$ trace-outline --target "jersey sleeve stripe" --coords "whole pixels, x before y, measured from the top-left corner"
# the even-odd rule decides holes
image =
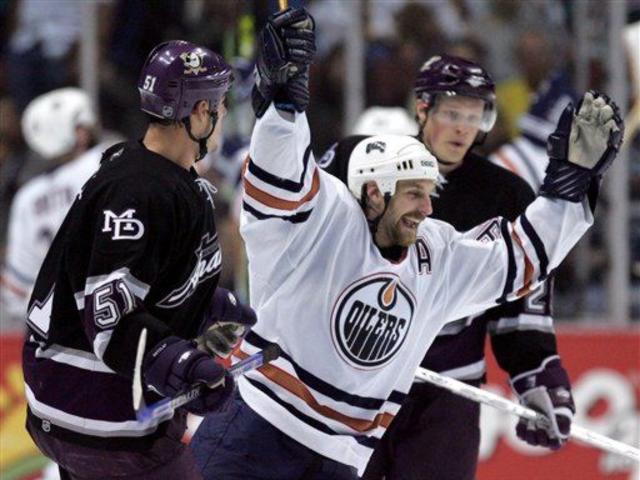
[[[530,292],[530,287],[532,283],[533,279],[534,268],[532,263],[527,254],[523,244],[514,228],[512,231],[512,238],[518,245],[521,249],[523,253],[525,267],[524,272],[523,286],[517,291],[516,295],[519,297],[526,295]]]
[[[290,222],[295,224],[300,223],[304,223],[309,217],[313,209],[306,211],[299,212],[293,215],[288,216],[280,215],[276,215],[266,214],[261,212],[244,201],[243,204],[243,208],[252,215],[259,220],[264,220],[274,218],[276,218]]]
[[[553,319],[549,316],[545,316],[528,314],[521,314],[516,317],[508,317],[502,318],[497,321],[492,321],[488,323],[487,328],[490,335],[499,335],[509,333],[516,331],[528,331],[532,330],[539,331],[546,333],[554,333]]]
[[[294,193],[298,193],[304,188],[304,181],[311,153],[311,145],[308,145],[303,156],[303,168],[300,180],[296,181],[278,177],[261,168],[248,157],[247,168],[252,175],[264,182],[278,188]]]
[[[519,218],[523,230],[531,242],[538,258],[540,269],[540,279],[542,280],[548,276],[548,269],[549,261],[542,241],[531,224],[524,212]]]
[[[312,185],[310,191],[301,199],[297,201],[286,200],[275,196],[260,189],[255,186],[245,177],[244,184],[245,194],[254,200],[268,207],[279,210],[292,211],[309,202],[317,195],[320,187],[320,180],[317,168],[314,172]]]
[[[257,370],[268,379],[293,395],[303,400],[309,407],[309,408],[323,416],[343,424],[356,431],[361,432],[368,432],[380,426],[387,428],[395,416],[386,412],[378,413],[373,420],[368,420],[351,417],[335,410],[325,405],[319,404],[307,387],[298,379],[281,369],[271,364],[267,364]],[[247,358],[248,355],[240,350],[235,354],[241,359]]]
[[[506,219],[502,219],[500,226],[503,238],[507,248],[508,258],[508,265],[507,276],[505,282],[505,286],[502,295],[497,299],[497,303],[504,303],[508,295],[513,292],[515,279],[516,278],[517,270],[515,262],[515,256],[513,251],[513,247],[509,230],[509,223]]]

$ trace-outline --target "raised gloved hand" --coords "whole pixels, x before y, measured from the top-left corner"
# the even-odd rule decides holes
[[[207,386],[200,396],[185,405],[186,410],[197,415],[201,415],[221,409],[231,399],[235,384],[233,377],[226,372],[224,368],[217,364],[212,356],[198,349],[194,342],[172,336],[164,339],[146,353],[143,363],[143,369],[144,381],[147,386],[165,397],[174,397],[182,393],[195,384],[200,383]]]
[[[255,79],[256,83],[252,93],[252,104],[257,117],[262,117],[271,101],[275,101],[280,107],[301,112],[305,110],[308,105],[309,98],[308,89],[308,68],[315,52],[315,26],[312,16],[304,9],[297,9],[289,8],[271,15],[260,35],[258,56],[255,73]]]
[[[567,106],[559,119],[557,128],[548,138],[547,149],[550,160],[543,183],[540,190],[541,195],[577,202],[582,201],[593,181],[599,182],[619,151],[622,142],[624,126],[617,106],[610,98],[590,90],[583,97],[575,114],[572,103]]]
[[[257,320],[255,312],[249,306],[241,304],[231,291],[218,287],[215,292],[211,303],[205,314],[205,316],[200,328],[200,335],[196,340],[199,348],[203,351],[223,357],[227,357],[244,336],[255,324]]]
[[[568,438],[575,409],[568,376],[557,355],[553,355],[544,360],[539,368],[522,373],[513,377],[510,381],[513,389],[517,394],[522,404],[543,414],[546,418],[541,422],[521,419],[517,425],[516,432],[518,437],[531,445],[547,447],[555,450],[561,447]]]

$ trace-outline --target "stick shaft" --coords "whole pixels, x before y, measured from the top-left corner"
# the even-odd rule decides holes
[[[279,9],[281,10],[281,11],[286,9],[288,6],[288,0],[278,0]]]
[[[205,387],[201,384],[196,384],[191,387],[185,392],[173,398],[166,398],[159,401],[142,409],[136,413],[137,419],[142,422],[170,415],[176,409],[199,397],[202,393]],[[260,351],[248,357],[229,368],[228,372],[235,378],[247,371],[264,365],[264,352]]]
[[[505,398],[488,391],[480,389],[454,379],[423,368],[417,367],[416,378],[446,389],[456,394],[476,402],[485,404],[514,415],[531,420],[544,421],[545,417],[533,410],[513,402]],[[573,424],[571,428],[570,437],[591,446],[614,453],[618,454],[640,463],[640,449],[631,446]]]

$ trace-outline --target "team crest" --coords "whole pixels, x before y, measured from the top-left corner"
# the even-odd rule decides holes
[[[397,276],[389,273],[382,273],[366,277],[350,285],[340,296],[334,306],[331,322],[331,332],[334,345],[343,359],[356,368],[369,370],[379,368],[389,363],[399,350],[405,341],[415,312],[416,303],[412,293],[402,284]]]
[[[202,66],[204,62],[204,53],[197,51],[192,51],[190,52],[185,52],[180,55],[180,57],[183,61],[185,69],[183,74],[194,74],[196,75],[207,71],[207,68]]]

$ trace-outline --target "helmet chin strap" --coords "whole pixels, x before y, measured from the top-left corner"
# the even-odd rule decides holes
[[[183,121],[189,138],[195,142],[199,144],[199,151],[195,161],[197,162],[201,160],[205,157],[208,152],[207,142],[213,133],[215,129],[218,118],[217,116],[217,112],[209,112],[212,119],[212,126],[208,134],[201,138],[197,138],[192,134],[191,129],[190,117],[186,117]]]

